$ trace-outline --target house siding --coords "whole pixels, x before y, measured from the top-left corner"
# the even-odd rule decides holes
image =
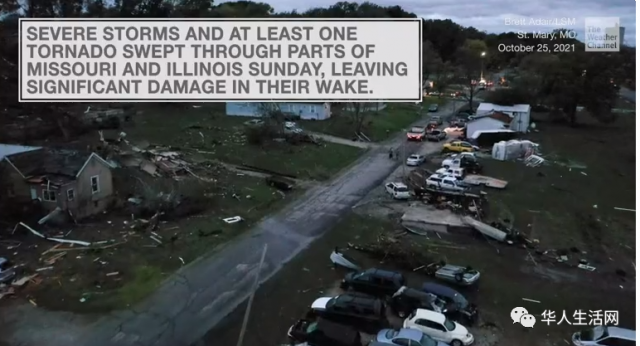
[[[473,134],[477,131],[481,131],[502,129],[506,129],[503,122],[489,117],[486,117],[471,121],[467,123],[467,138],[472,138]]]
[[[113,181],[111,168],[95,157],[92,157],[76,179],[74,188],[75,190],[75,200],[68,205],[74,205],[75,217],[80,218],[101,212],[109,206],[112,200],[113,190]],[[99,176],[99,190],[96,194],[92,192],[91,177]],[[66,195],[67,187],[64,191],[64,200],[67,200]]]
[[[327,120],[331,116],[330,107],[328,103],[321,104],[317,103],[277,103],[279,109],[284,113],[294,114],[305,120]],[[261,115],[259,109],[261,103],[226,102],[226,115],[231,116],[260,117]]]
[[[2,173],[2,179],[5,179],[9,182],[10,186],[2,186],[8,189],[10,187],[12,188],[14,195],[12,198],[19,201],[27,201],[31,200],[29,186],[26,182],[22,176],[11,164],[5,160],[1,160],[0,163],[0,170]],[[6,195],[9,191],[2,191],[2,195]]]

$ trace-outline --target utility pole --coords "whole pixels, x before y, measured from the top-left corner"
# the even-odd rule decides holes
[[[253,300],[259,284],[259,280],[261,271],[266,255],[268,246],[265,243],[261,259],[258,266],[253,287],[253,289],[249,298],[242,325],[239,338],[236,346],[242,346],[244,337],[246,330],[249,318]]]

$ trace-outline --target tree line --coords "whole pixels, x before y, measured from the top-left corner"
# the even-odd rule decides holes
[[[577,40],[565,38],[553,43],[568,43],[576,45],[574,52],[542,54],[498,52],[498,48],[501,43],[506,45],[523,43],[533,45],[548,43],[545,39],[519,39],[515,33],[490,34],[471,27],[465,27],[447,20],[423,20],[423,79],[432,81],[437,91],[444,92],[452,83],[464,88],[463,95],[471,105],[478,80],[483,71],[512,69],[516,68],[522,71],[519,85],[525,85],[512,92],[510,98],[527,96],[569,113],[569,119],[575,116],[574,106],[577,102],[591,109],[606,110],[613,102],[613,86],[620,84],[635,88],[635,48],[624,47],[620,53],[585,53],[583,44]],[[0,50],[0,77],[9,86],[0,97],[0,104],[10,107],[24,108],[29,106],[17,102],[17,70],[16,65],[18,58],[17,21],[18,17],[39,18],[106,18],[111,17],[134,18],[266,18],[270,17],[299,18],[417,18],[417,15],[397,6],[382,6],[372,3],[339,2],[328,7],[313,8],[303,12],[294,11],[276,12],[272,6],[266,3],[249,1],[239,1],[217,4],[208,0],[0,0]],[[602,121],[611,121],[606,117],[602,117]]]

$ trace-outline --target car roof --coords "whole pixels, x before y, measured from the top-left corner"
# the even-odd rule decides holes
[[[431,282],[425,282],[423,285],[422,289],[425,291],[438,295],[440,295],[448,297],[452,297],[456,295],[460,295],[460,293],[453,289],[447,286],[442,285]]]
[[[617,327],[607,327],[607,330],[610,336],[614,336],[619,338],[631,340],[636,340],[636,332],[637,331],[628,329]]]
[[[335,303],[339,305],[343,304],[360,305],[360,306],[365,305],[370,306],[377,305],[380,301],[374,297],[360,294],[345,293],[335,297]]]
[[[404,183],[396,182],[391,182],[391,184],[397,187],[407,187]]]
[[[375,274],[379,276],[394,277],[402,277],[402,274],[398,272],[387,270],[375,268],[370,268],[365,271],[365,272],[369,273],[374,272]],[[403,184],[402,184],[402,186],[407,186]]]
[[[441,313],[425,309],[417,309],[416,312],[415,316],[416,318],[425,319],[436,322],[440,323],[444,323],[446,319],[446,317]]]
[[[423,337],[423,333],[419,330],[406,328],[403,328],[399,330],[397,335],[395,336],[405,338],[416,341],[420,341]]]

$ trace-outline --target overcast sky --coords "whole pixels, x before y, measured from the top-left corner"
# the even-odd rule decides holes
[[[626,44],[635,45],[636,17],[636,2],[631,0],[479,0],[377,0],[372,2],[381,5],[400,5],[406,10],[427,19],[449,19],[463,26],[471,26],[483,31],[495,33],[524,30],[531,31],[540,30],[549,31],[560,27],[556,26],[505,26],[505,18],[543,19],[554,20],[565,18],[575,20],[576,25],[569,28],[576,30],[581,36],[584,31],[584,17],[620,17],[621,25],[626,28],[624,38]],[[312,7],[325,7],[334,4],[338,0],[272,0],[267,2],[278,11],[284,11],[296,9],[302,11]],[[359,3],[364,1],[355,1]]]

